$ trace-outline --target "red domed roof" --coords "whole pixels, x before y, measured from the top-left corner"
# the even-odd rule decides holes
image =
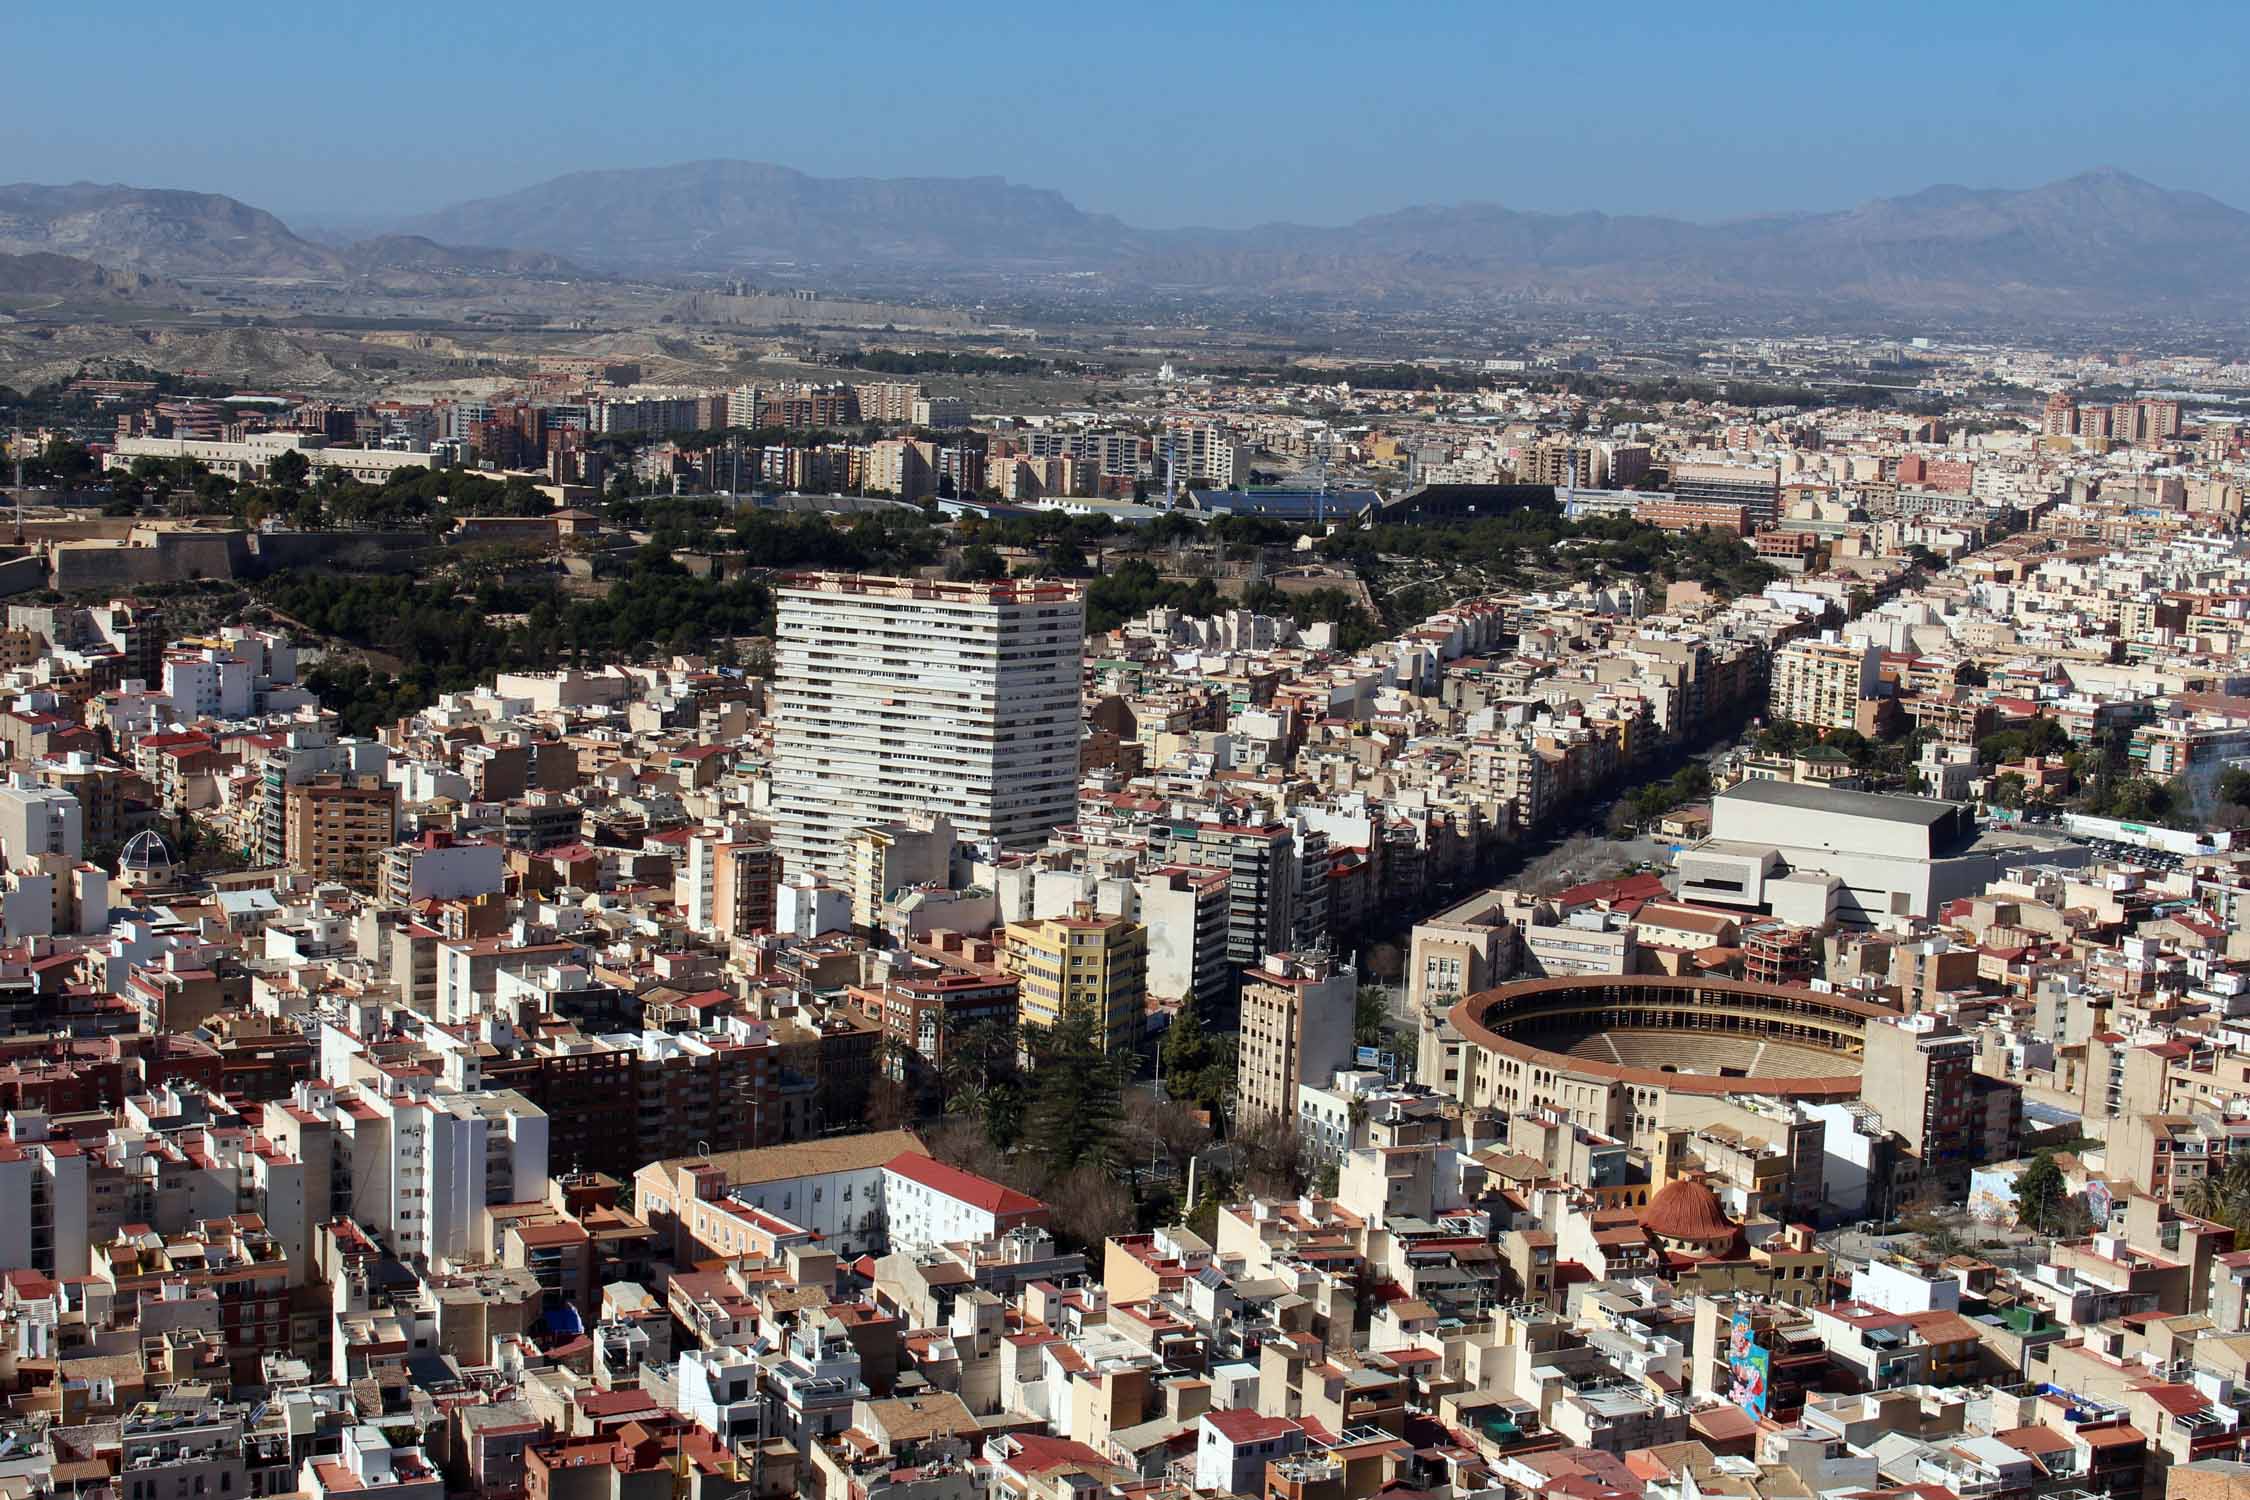
[[[1637,1218],[1642,1228],[1662,1238],[1696,1244],[1724,1243],[1732,1239],[1738,1227],[1728,1218],[1714,1194],[1702,1183],[1680,1178],[1666,1185],[1654,1196]]]

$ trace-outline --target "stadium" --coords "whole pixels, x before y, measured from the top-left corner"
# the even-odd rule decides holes
[[[1666,1095],[1754,1093],[1817,1103],[1857,1099],[1867,1023],[1897,1013],[1888,1007],[1843,995],[1724,979],[1602,975],[1528,980],[1473,994],[1452,1008],[1449,1022],[1462,1041],[1458,1087],[1463,1103],[1513,1112],[1555,1108],[1582,1125],[1648,1149],[1665,1117]]]

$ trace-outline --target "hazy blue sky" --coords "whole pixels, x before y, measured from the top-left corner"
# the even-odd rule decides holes
[[[981,4],[581,3],[262,7],[114,1],[107,6],[10,5],[7,98],[0,110],[0,175],[30,181],[92,180],[219,191],[304,219],[380,216],[506,191],[570,170],[732,157],[773,161],[822,175],[1005,175],[1145,226],[1341,221],[1410,204],[1484,199],[1534,209],[1606,208],[1716,218],[1766,209],[1833,207],[1943,181],[2021,187],[2105,164],[2250,208],[2250,157],[2240,102],[2250,94],[2250,21],[2238,2],[2153,7],[1976,0],[1874,4],[1421,3]]]

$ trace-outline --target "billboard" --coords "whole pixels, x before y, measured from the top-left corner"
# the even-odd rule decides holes
[[[1729,1397],[1754,1420],[1762,1420],[1767,1414],[1769,1403],[1770,1352],[1756,1341],[1750,1319],[1746,1313],[1736,1312],[1731,1323],[1728,1352],[1730,1386]]]

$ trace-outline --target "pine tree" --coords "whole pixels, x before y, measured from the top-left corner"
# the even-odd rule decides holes
[[[1118,1164],[1117,1134],[1121,1117],[1122,1071],[1119,1062],[1101,1049],[1090,1016],[1069,1012],[1051,1029],[1039,1044],[1033,1078],[1036,1094],[1028,1125],[1031,1142],[1055,1174],[1090,1165],[1114,1172]]]
[[[1177,1080],[1171,1087],[1177,1096],[1188,1092],[1188,1081],[1208,1065],[1211,1059],[1211,1042],[1201,1023],[1199,1002],[1191,994],[1185,1000],[1164,1037],[1160,1049],[1164,1072]]]

